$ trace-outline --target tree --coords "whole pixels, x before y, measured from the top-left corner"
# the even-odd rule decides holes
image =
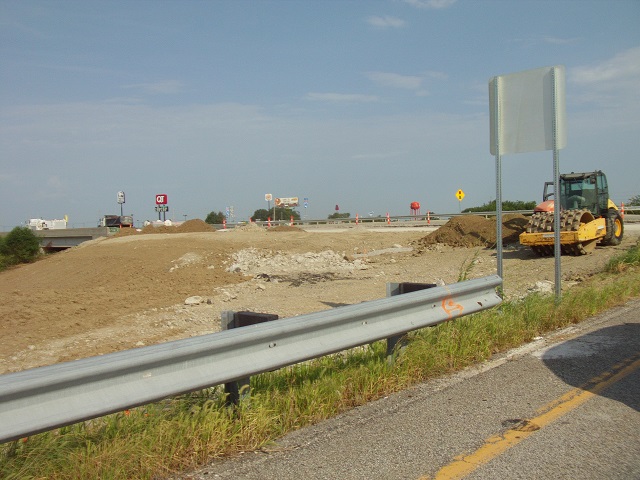
[[[502,209],[505,211],[532,210],[536,207],[537,203],[534,201],[527,202],[521,201],[507,201],[502,201]],[[486,204],[476,207],[467,208],[462,211],[463,213],[478,212],[486,212],[497,211],[496,200],[493,200]]]
[[[263,209],[259,209],[257,210],[256,210],[251,218],[251,220],[256,221],[265,221],[269,219],[273,215],[273,211],[271,210]]]
[[[207,216],[205,220],[206,223],[211,224],[222,224],[225,218],[225,216],[222,211],[221,213],[220,211],[216,213],[212,211]]]
[[[329,219],[347,219],[351,217],[350,213],[341,213],[337,212],[332,214],[327,217]]]
[[[30,228],[26,227],[16,227],[9,232],[0,244],[0,254],[5,256],[8,264],[28,263],[36,259],[40,254],[40,240]]]
[[[635,195],[628,200],[627,205],[635,206],[639,206],[640,204],[640,195]]]
[[[294,220],[300,220],[300,213],[297,211],[287,207],[276,207],[270,210],[264,209],[260,209],[256,210],[250,220],[257,221],[267,221],[269,218],[274,221],[277,220],[289,220],[293,216]]]

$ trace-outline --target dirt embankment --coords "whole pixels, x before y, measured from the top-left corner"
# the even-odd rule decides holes
[[[455,247],[485,247],[492,248],[496,246],[497,232],[495,218],[488,219],[481,216],[472,215],[468,216],[455,217],[446,224],[434,232],[420,239],[419,243],[426,246],[440,244]],[[502,239],[503,245],[517,244],[520,233],[525,230],[528,220],[525,216],[517,214],[503,216]]]
[[[360,226],[328,232],[305,231],[297,227],[262,228],[254,224],[217,232],[201,220],[191,220],[176,227],[150,227],[126,230],[112,237],[95,240],[45,259],[0,273],[0,373],[8,372],[218,331],[222,310],[276,313],[282,318],[385,297],[386,282],[456,283],[463,271],[471,278],[495,274],[495,221],[476,216],[454,217],[447,225],[430,232],[389,228],[377,233]],[[553,258],[540,258],[516,243],[520,227],[524,228],[523,217],[506,218],[503,226],[505,293],[510,299],[534,290],[549,289],[555,275]],[[602,269],[608,259],[636,242],[637,236],[627,234],[620,247],[599,247],[592,254],[580,257],[563,257],[562,271],[566,287]]]

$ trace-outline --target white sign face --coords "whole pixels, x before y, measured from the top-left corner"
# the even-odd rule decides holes
[[[266,194],[265,195],[265,201],[266,201],[270,202],[272,199],[272,194],[268,194],[270,193]]]
[[[299,205],[299,201],[298,197],[284,197],[282,198],[276,198],[275,201],[275,205],[278,206],[297,206]]]
[[[119,191],[117,194],[117,203],[122,204],[126,203],[125,202],[125,194],[123,191]]]
[[[498,149],[500,154],[522,153],[565,148],[567,142],[566,126],[565,73],[564,66],[554,66],[494,77],[489,81],[490,117],[490,153],[495,156]],[[496,139],[496,114],[498,122],[497,127],[499,134]]]

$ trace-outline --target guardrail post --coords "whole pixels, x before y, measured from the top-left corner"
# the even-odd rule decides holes
[[[387,297],[408,293],[435,287],[438,285],[434,284],[404,282],[399,283],[391,282],[387,284]],[[407,342],[406,334],[400,334],[387,338],[387,349],[386,356],[389,363],[393,362],[395,355],[406,348]]]
[[[249,312],[222,311],[221,314],[221,330],[226,330],[253,325],[279,319],[278,315],[274,314],[269,314]],[[241,400],[248,397],[250,392],[250,377],[246,377],[232,382],[225,383],[224,388],[227,395],[227,405],[238,405]]]

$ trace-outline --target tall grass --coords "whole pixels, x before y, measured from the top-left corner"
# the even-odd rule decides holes
[[[213,388],[2,445],[0,452],[0,477],[7,479],[155,479],[191,469],[214,458],[264,447],[274,439],[290,431],[319,422],[352,408],[434,377],[453,372],[489,358],[494,354],[522,344],[541,334],[576,322],[640,295],[640,248],[636,246],[622,256],[611,261],[604,273],[565,293],[561,302],[557,304],[552,296],[531,295],[520,301],[504,303],[497,308],[409,334],[408,346],[392,364],[386,361],[386,344],[378,342],[345,352],[253,377],[251,381],[251,393],[235,410],[226,406],[221,388]]]

